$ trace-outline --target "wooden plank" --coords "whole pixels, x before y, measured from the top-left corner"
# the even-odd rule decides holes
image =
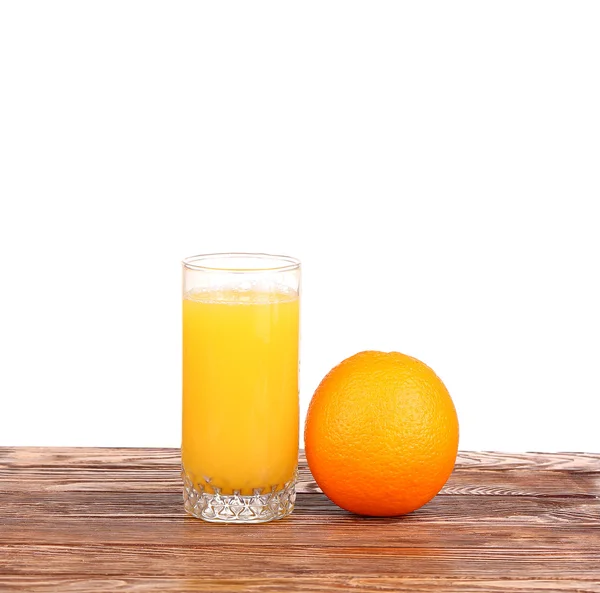
[[[55,467],[51,469],[33,468],[13,470],[0,470],[0,492],[8,493],[55,493],[72,492],[157,493],[181,490],[182,484],[178,469],[172,467],[161,470],[153,469],[104,469]],[[595,498],[600,497],[600,473],[538,472],[534,477],[525,472],[518,472],[488,470],[479,472],[461,469],[456,469],[439,495],[509,496],[570,497]],[[301,468],[297,491],[301,493],[321,493],[307,468]]]
[[[301,495],[298,507],[292,517],[277,523],[253,526],[233,525],[228,526],[210,525],[176,513],[164,516],[155,513],[134,515],[119,514],[93,516],[93,507],[77,516],[37,515],[31,518],[26,508],[1,518],[0,544],[55,544],[92,545],[99,542],[116,545],[183,545],[191,547],[205,545],[207,540],[233,545],[240,543],[252,547],[263,547],[268,544],[285,548],[299,541],[312,546],[347,547],[350,541],[354,547],[386,546],[401,547],[435,547],[541,549],[597,550],[600,558],[600,507],[598,501],[582,501],[542,499],[522,499],[516,507],[512,501],[498,501],[494,497],[487,506],[480,504],[481,498],[465,497],[457,503],[457,497],[437,499],[411,515],[395,518],[363,518],[354,516],[334,506],[321,495]]]
[[[150,467],[159,468],[179,466],[180,462],[180,450],[172,448],[117,448],[83,447],[0,447],[0,468],[45,468],[62,467],[104,469],[136,469],[142,467]]]
[[[0,449],[0,492],[70,492],[87,491],[96,492],[109,491],[162,492],[168,490],[174,491],[181,488],[179,450],[99,449],[42,449],[36,448]],[[600,497],[600,455],[587,455],[583,461],[577,461],[578,457],[570,454],[545,455],[541,461],[547,469],[536,472],[534,480],[522,455],[510,455],[504,458],[498,454],[462,453],[463,463],[458,465],[440,495],[510,495],[568,497],[573,496]],[[299,482],[297,490],[302,493],[320,492],[309,471],[305,458],[301,456],[299,467]]]
[[[518,579],[508,577],[493,579],[470,579],[442,576],[431,579],[403,577],[383,577],[330,575],[326,577],[295,576],[292,582],[289,578],[266,577],[234,578],[202,578],[191,575],[168,578],[136,577],[102,578],[74,577],[41,578],[37,577],[0,577],[0,591],[8,593],[55,593],[59,591],[83,593],[103,593],[115,591],[137,593],[200,593],[204,592],[225,593],[232,592],[277,593],[292,591],[303,593],[342,593],[350,591],[354,593],[429,593],[433,591],[475,593],[561,593],[565,592],[600,593],[600,581],[562,579],[558,580],[526,578]]]
[[[454,526],[484,525],[488,527],[518,524],[562,527],[598,526],[600,522],[600,499],[595,497],[541,497],[520,495],[517,507],[513,496],[488,495],[484,503],[479,495],[462,494],[458,505],[456,497],[440,496],[416,511],[404,517],[379,519],[373,518],[363,518],[367,523],[378,522],[386,526],[417,524],[421,526],[430,525],[446,525],[449,521]],[[174,491],[143,493],[126,491],[122,492],[83,492],[53,493],[41,492],[29,500],[25,509],[22,493],[6,493],[1,496],[2,508],[0,514],[7,526],[10,519],[20,523],[33,523],[41,527],[44,523],[92,518],[112,520],[129,518],[142,520],[186,518],[182,504],[182,496],[178,489]],[[340,525],[355,521],[357,517],[339,508],[320,493],[303,493],[298,495],[294,516],[299,524],[308,520],[316,523],[333,519]]]
[[[115,448],[39,447],[0,447],[0,468],[51,467],[55,466],[68,467],[117,468],[134,469],[140,467],[153,467],[180,466],[180,450],[163,448]],[[458,455],[456,468],[474,468],[484,470],[559,471],[600,473],[600,453],[511,453],[489,452],[467,452],[461,451]],[[303,450],[300,454],[300,465],[305,467],[306,461]]]
[[[117,576],[121,575],[136,576],[171,577],[189,575],[218,578],[267,577],[336,575],[341,576],[364,575],[372,576],[421,577],[454,576],[464,578],[480,578],[490,574],[516,578],[550,578],[556,576],[562,579],[584,578],[590,580],[600,577],[600,555],[597,550],[580,551],[576,563],[571,550],[553,551],[525,548],[520,549],[506,548],[485,549],[467,548],[429,548],[352,547],[338,548],[302,544],[288,545],[284,548],[269,543],[266,547],[213,543],[205,541],[195,547],[163,545],[150,546],[139,543],[135,545],[37,546],[25,545],[9,547],[3,546],[0,574],[6,575]]]
[[[542,471],[501,470],[480,470],[464,468],[456,468],[440,495],[505,496],[552,497],[596,498],[600,497],[600,473],[588,472]]]
[[[512,453],[490,452],[464,452],[459,452],[457,463],[457,468],[476,468],[480,470],[518,470],[530,472],[531,470],[540,471],[553,471],[586,472],[600,473],[600,453],[573,453],[569,452],[559,453]]]

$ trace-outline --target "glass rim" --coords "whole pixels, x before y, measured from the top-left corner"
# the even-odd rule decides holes
[[[187,257],[182,260],[183,268],[195,271],[243,273],[276,272],[283,272],[296,270],[300,268],[300,261],[296,258],[290,256],[261,253],[239,252],[225,252],[221,253],[211,253],[195,255]],[[263,260],[266,265],[248,267],[217,265],[211,265],[203,262],[209,261],[212,259],[227,260],[228,258]]]

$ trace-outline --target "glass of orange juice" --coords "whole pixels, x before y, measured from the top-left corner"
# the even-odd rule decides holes
[[[260,523],[282,518],[293,511],[297,473],[299,417],[298,385],[300,262],[292,257],[243,253],[225,253],[194,256],[183,260],[183,407],[182,430],[182,475],[184,482],[184,507],[189,514],[207,521],[233,523]]]

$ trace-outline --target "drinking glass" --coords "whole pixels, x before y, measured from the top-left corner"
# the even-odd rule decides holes
[[[297,473],[299,416],[298,386],[300,262],[292,257],[246,253],[223,253],[193,256],[183,260],[183,407],[182,430],[182,475],[184,483],[184,508],[190,515],[212,522],[260,523],[282,518],[293,511]]]

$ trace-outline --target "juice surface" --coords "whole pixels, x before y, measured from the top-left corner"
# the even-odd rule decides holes
[[[286,290],[277,291],[234,290],[191,291],[185,295],[183,303],[183,424],[182,459],[185,470],[194,483],[213,493],[216,487],[225,495],[237,490],[246,495],[252,494],[256,487],[271,491],[274,485],[278,490],[292,477],[297,464],[299,416],[298,384],[299,299],[295,292]]]

